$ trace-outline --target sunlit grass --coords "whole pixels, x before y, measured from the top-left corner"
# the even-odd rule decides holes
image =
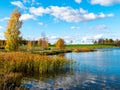
[[[65,68],[69,66],[70,60],[68,60],[62,57],[54,57],[46,56],[35,54],[28,53],[22,52],[12,52],[8,53],[10,52],[4,53],[5,52],[0,52],[0,68],[1,68],[8,72],[15,72],[30,73],[46,73],[51,72],[56,70],[60,70]]]
[[[72,50],[74,51],[72,52],[87,52],[96,51],[94,49],[88,48],[76,48]]]

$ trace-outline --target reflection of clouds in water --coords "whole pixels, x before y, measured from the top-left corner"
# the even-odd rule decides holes
[[[30,90],[34,90],[45,89],[50,89],[50,88],[54,89],[58,89],[63,88],[64,90],[77,87],[81,85],[85,86],[83,85],[87,82],[95,83],[94,82],[94,81],[96,77],[97,76],[86,74],[82,75],[78,74],[74,74],[72,75],[58,76],[53,80],[51,79],[47,79],[44,81],[36,81],[35,79],[29,80],[25,79],[27,80],[23,80],[23,85],[29,87],[27,86],[32,86]]]

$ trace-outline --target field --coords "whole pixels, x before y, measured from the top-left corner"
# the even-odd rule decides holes
[[[31,49],[27,49],[27,46],[20,46],[19,51],[28,52],[30,52],[38,54],[51,55],[55,54],[64,53],[75,51],[83,52],[94,51],[94,49],[103,48],[116,48],[118,47],[113,44],[69,44],[71,45],[67,45],[66,44],[65,49],[60,50],[62,49],[57,49],[55,45],[49,45],[48,49],[46,50],[42,50],[40,46],[36,45],[34,47],[33,45]],[[5,51],[3,45],[1,48],[0,46],[0,51]]]
[[[74,49],[75,48],[89,48],[93,49],[100,48],[112,48],[117,47],[113,44],[72,44],[70,45],[66,45],[66,48]]]

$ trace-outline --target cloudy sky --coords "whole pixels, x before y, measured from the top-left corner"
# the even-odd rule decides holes
[[[38,39],[41,37],[41,33],[43,33],[48,37],[49,41],[53,43],[59,38],[63,38],[68,44],[72,39],[73,43],[90,43],[92,39],[93,40],[96,40],[100,38],[107,38],[120,39],[120,33],[119,29],[120,23],[120,0],[2,0],[0,4],[0,39],[4,39],[4,32],[5,32],[10,15],[16,7],[22,14],[20,18],[20,20],[24,22],[23,23],[21,30],[21,35],[26,39]]]

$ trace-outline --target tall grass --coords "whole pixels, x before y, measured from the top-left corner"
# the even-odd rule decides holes
[[[22,88],[20,89],[21,79],[22,79],[22,74],[21,73],[3,73],[3,72],[0,72],[0,90],[23,90]],[[24,89],[25,90],[25,89]]]
[[[56,71],[57,70],[61,70],[69,67],[70,60],[68,60],[62,57],[54,57],[46,56],[35,54],[28,53],[22,52],[11,52],[3,53],[5,52],[0,52],[0,68],[1,68],[8,72],[15,72],[30,73],[38,73],[42,74]]]
[[[87,52],[96,51],[96,50],[89,48],[75,48],[74,50],[73,48],[73,52]]]

